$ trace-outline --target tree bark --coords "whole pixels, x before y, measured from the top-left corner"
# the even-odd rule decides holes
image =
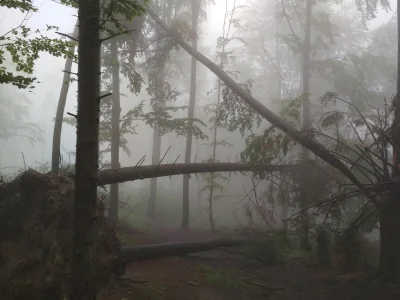
[[[320,143],[306,134],[301,133],[298,129],[274,113],[263,105],[251,95],[247,93],[229,76],[219,67],[209,59],[202,54],[195,50],[187,43],[183,39],[178,32],[170,28],[153,12],[149,6],[146,6],[148,14],[154,19],[156,23],[168,33],[178,44],[199,61],[217,76],[233,91],[245,102],[272,124],[286,133],[299,143],[311,151],[338,170],[363,192],[369,199],[375,201],[368,191],[346,165],[342,162]]]
[[[60,165],[60,152],[61,138],[63,119],[66,102],[69,89],[73,59],[72,57],[67,57],[65,62],[63,80],[58,102],[56,114],[53,134],[52,149],[52,160],[51,169],[52,173],[58,173]],[[77,18],[76,24],[72,36],[73,38],[77,39],[79,34],[79,19]],[[69,52],[74,53],[76,48],[75,45],[69,48]],[[71,42],[75,42],[73,39]]]
[[[310,128],[310,66],[311,28],[312,6],[312,0],[307,0],[306,5],[305,39],[303,45],[303,56],[302,75],[303,79],[302,81],[303,85],[302,90],[303,109],[302,128],[303,132],[308,132]],[[309,233],[309,223],[308,202],[310,197],[307,172],[303,170],[303,174],[300,177],[300,188],[301,186],[300,205],[301,213],[300,217],[301,221],[300,236],[301,248],[304,250],[309,251],[310,247],[308,235]],[[300,155],[302,163],[307,163],[309,159],[309,150],[303,146]]]
[[[400,210],[400,193],[398,192],[387,199],[388,200],[379,207],[380,225],[380,261],[379,268],[381,279],[384,281],[391,281],[400,284],[400,220],[399,216]],[[393,170],[392,177],[395,181],[400,175],[400,90],[400,13],[397,9],[398,58],[397,71],[397,93],[393,100],[394,119],[392,125],[391,132],[393,143],[393,165],[395,166]],[[400,0],[397,0],[397,7],[400,7]]]
[[[379,267],[381,279],[386,282],[392,282],[400,284],[400,220],[399,216],[400,208],[400,203],[399,199],[400,195],[398,191],[386,201],[379,209],[380,223],[380,262]]]
[[[191,62],[191,74],[190,91],[190,95],[188,113],[188,122],[186,143],[185,158],[185,163],[189,165],[191,158],[192,146],[193,124],[194,113],[195,107],[196,97],[197,61],[193,56]],[[186,230],[189,226],[189,208],[190,204],[189,199],[189,176],[183,176],[183,202],[182,221],[181,228]],[[192,0],[192,39],[192,43],[193,49],[197,50],[198,40],[198,22],[199,12],[201,0]]]
[[[250,171],[259,172],[263,171],[268,172],[297,172],[299,169],[299,165],[256,165],[232,163],[192,163],[190,164],[167,164],[143,166],[121,168],[117,170],[102,170],[98,172],[98,178],[97,183],[99,186],[138,180],[168,176],[177,175],[197,173],[220,172],[246,172]]]
[[[220,238],[216,239],[201,241],[170,243],[149,245],[131,246],[122,247],[121,252],[121,257],[128,263],[159,258],[170,256],[177,256],[192,253],[204,252],[207,251],[222,247],[233,247],[244,246],[254,242],[254,239],[241,239]]]
[[[87,0],[79,2],[79,17],[78,66],[78,101],[77,124],[77,137],[75,171],[74,221],[74,228],[72,262],[72,287],[69,299],[84,300],[92,300],[96,298],[92,276],[93,264],[96,254],[93,241],[95,238],[94,234],[97,196],[97,181],[99,146],[99,123],[100,99],[100,0]]]
[[[111,149],[111,169],[115,170],[119,169],[120,165],[119,160],[120,138],[120,131],[119,127],[120,121],[120,114],[121,110],[120,103],[120,91],[119,62],[118,49],[117,38],[114,38],[111,42],[112,70],[112,76],[113,80],[112,87],[113,91],[112,100],[113,100],[112,107],[112,121],[111,119],[112,126]],[[110,197],[108,215],[111,220],[115,223],[118,223],[118,206],[119,194],[118,183],[115,183],[110,186]]]
[[[148,213],[147,211],[148,216],[150,219],[154,219],[155,217],[156,202],[157,192],[157,176],[153,177],[151,177],[149,194],[148,209]],[[153,145],[152,154],[153,162],[154,166],[160,165],[159,164],[160,160],[161,146],[161,138],[159,125],[157,124],[153,132]]]

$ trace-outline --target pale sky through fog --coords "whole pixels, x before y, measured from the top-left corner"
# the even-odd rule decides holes
[[[37,62],[34,75],[43,83],[37,85],[33,93],[27,94],[32,102],[31,115],[31,120],[42,125],[45,133],[45,144],[39,145],[32,149],[29,145],[16,140],[8,143],[7,140],[0,145],[0,164],[2,167],[7,166],[12,166],[19,167],[23,166],[22,153],[20,156],[17,152],[24,152],[25,159],[28,166],[37,167],[36,161],[43,163],[51,160],[51,148],[53,119],[55,115],[56,108],[63,75],[62,71],[64,67],[64,59],[60,58],[55,58],[47,54],[41,54],[40,58]],[[32,29],[46,29],[46,24],[58,26],[60,32],[68,33],[72,32],[75,21],[75,10],[60,5],[50,0],[35,0],[34,5],[39,8],[39,12],[32,15],[27,23]],[[214,47],[216,39],[222,32],[222,25],[225,8],[225,0],[215,0],[216,5],[208,7],[207,18],[207,23],[203,25],[203,33],[202,42],[208,47]],[[0,34],[5,32],[19,24],[23,18],[23,14],[18,11],[12,11],[4,8],[0,10]],[[75,149],[75,137],[76,129],[70,126],[63,125],[62,145],[70,151]],[[392,11],[388,13],[380,12],[377,19],[371,22],[371,26],[378,24],[392,15],[396,9],[396,2],[391,0],[392,6]],[[75,111],[76,100],[76,88],[72,88],[69,93],[66,111]],[[236,4],[242,4],[247,2],[245,0],[239,1]],[[230,0],[229,7],[232,7],[233,0]],[[150,151],[151,141],[148,148]]]

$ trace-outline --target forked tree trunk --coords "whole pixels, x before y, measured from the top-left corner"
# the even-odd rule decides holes
[[[58,102],[56,114],[53,134],[52,149],[52,160],[51,169],[52,173],[58,173],[60,165],[60,155],[61,138],[63,119],[65,107],[69,89],[71,76],[71,71],[72,67],[73,59],[72,57],[67,57],[65,62],[63,80]],[[77,39],[79,34],[79,19],[77,18],[76,24],[74,30],[72,34],[72,38]],[[69,48],[69,52],[75,53],[75,45]],[[74,39],[70,41],[75,42]]]
[[[186,164],[190,163],[191,158],[192,146],[193,124],[196,96],[197,63],[196,59],[192,56],[191,63],[191,74],[190,91],[190,95],[188,113],[188,123],[186,143],[185,158],[185,162]],[[186,230],[189,226],[189,211],[190,213],[189,204],[189,176],[183,176],[183,202],[182,221],[181,228]],[[193,48],[197,51],[198,37],[198,20],[201,0],[192,0],[192,43]]]
[[[115,170],[120,167],[119,159],[120,139],[120,131],[119,127],[120,121],[120,114],[121,110],[120,103],[120,89],[119,64],[118,47],[117,38],[114,38],[111,42],[111,55],[112,65],[112,76],[113,80],[112,87],[113,91],[112,100],[113,100],[112,107],[112,117],[111,121],[112,125],[111,156],[111,169]],[[118,221],[118,208],[119,194],[118,183],[110,185],[110,197],[108,214],[109,218],[115,223],[119,222]]]
[[[96,298],[92,276],[92,267],[96,257],[93,240],[96,238],[94,234],[96,210],[97,192],[98,159],[99,151],[99,129],[100,93],[100,0],[87,0],[79,2],[79,12],[78,10],[80,28],[79,32],[78,53],[78,100],[77,123],[77,137],[75,171],[74,224],[72,261],[71,267],[72,273],[72,287],[69,300],[92,300]]]

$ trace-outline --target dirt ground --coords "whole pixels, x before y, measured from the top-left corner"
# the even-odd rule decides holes
[[[382,299],[389,300],[400,299],[400,291],[394,287],[363,280],[355,280],[360,277],[355,274],[339,274],[332,271],[321,270],[308,268],[297,262],[292,262],[286,265],[274,266],[268,266],[240,255],[229,253],[218,250],[182,257],[172,257],[131,264],[126,267],[126,277],[134,281],[127,280],[117,284],[112,284],[101,293],[98,300],[222,300],[253,300],[260,299],[283,300],[312,300],[316,299],[343,300],[375,300]],[[186,232],[161,229],[151,234],[137,231],[126,231],[121,234],[123,243],[147,244],[171,241],[182,241],[203,239],[211,237],[211,233],[199,232]]]

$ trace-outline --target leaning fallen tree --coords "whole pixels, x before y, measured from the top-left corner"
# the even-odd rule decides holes
[[[344,163],[333,154],[323,145],[316,140],[309,133],[300,131],[294,126],[267,108],[263,104],[248,93],[225,72],[220,67],[205,56],[190,46],[176,30],[167,26],[151,8],[151,4],[140,2],[144,4],[148,13],[157,24],[160,27],[167,32],[170,37],[193,57],[201,63],[217,76],[220,80],[246,103],[264,118],[272,124],[287,134],[293,139],[339,171],[356,186],[369,198],[374,202],[375,200],[369,192],[360,181]]]
[[[185,164],[179,163],[181,164],[166,164],[130,167],[121,168],[116,170],[101,170],[98,174],[98,180],[97,182],[99,186],[130,181],[141,180],[151,178],[187,174],[217,172],[250,172],[248,171],[257,172],[294,172],[299,169],[299,165],[257,165],[238,163],[195,163]]]

